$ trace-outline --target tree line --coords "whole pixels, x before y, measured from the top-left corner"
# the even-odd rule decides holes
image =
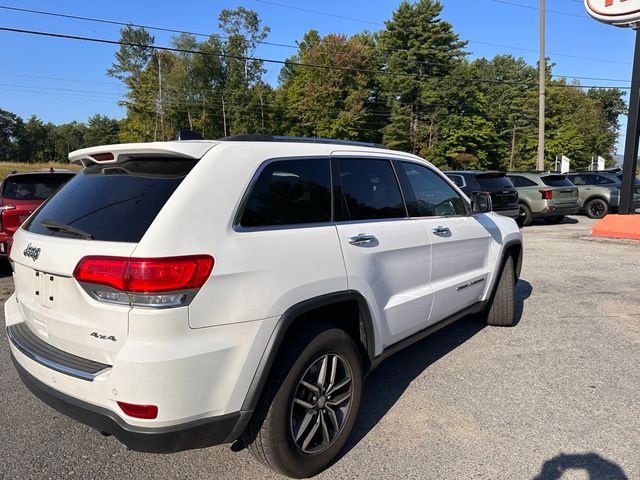
[[[220,32],[202,40],[186,32],[172,38],[170,47],[156,48],[154,36],[143,27],[126,26],[121,30],[120,47],[107,74],[122,81],[127,91],[121,103],[127,115],[120,122],[96,115],[85,125],[75,122],[58,126],[43,123],[33,116],[26,124],[15,118],[15,133],[7,133],[12,113],[1,112],[0,157],[22,160],[63,159],[70,148],[103,143],[171,140],[179,129],[189,128],[209,139],[244,133],[326,137],[382,143],[392,148],[421,155],[442,168],[475,168],[532,169],[536,163],[538,123],[537,119],[538,99],[537,66],[508,54],[470,61],[467,44],[441,16],[442,4],[435,0],[402,1],[380,32],[364,31],[352,36],[340,34],[321,35],[312,29],[297,43],[297,52],[283,62],[276,87],[265,81],[265,63],[272,60],[256,58],[256,48],[269,37],[269,27],[262,24],[257,12],[243,8],[221,10],[218,19]],[[552,63],[547,68],[546,166],[551,168],[556,154],[571,157],[576,168],[588,167],[594,154],[612,161],[619,130],[618,116],[627,112],[622,90],[615,88],[584,88],[576,81],[554,78]]]

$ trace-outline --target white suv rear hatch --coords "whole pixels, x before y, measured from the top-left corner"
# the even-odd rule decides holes
[[[23,320],[31,333],[49,345],[72,355],[111,365],[116,353],[127,339],[130,305],[105,302],[97,299],[74,278],[74,269],[82,258],[90,256],[130,257],[146,231],[171,195],[196,163],[197,159],[171,156],[156,156],[141,158],[132,158],[119,152],[112,161],[101,163],[88,163],[87,167],[38,209],[15,235],[11,255],[14,266],[15,298]]]

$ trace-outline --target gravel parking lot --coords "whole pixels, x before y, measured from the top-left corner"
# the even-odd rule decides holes
[[[475,318],[466,318],[387,360],[368,377],[357,429],[338,463],[317,478],[522,479],[640,479],[640,242],[587,239],[593,221],[577,216],[560,225],[536,224],[525,229],[525,255],[522,276],[517,288],[520,323],[513,329],[486,328]],[[127,451],[122,445],[56,413],[31,395],[20,381],[11,364],[5,335],[0,341],[0,438],[3,448],[0,479],[114,478],[119,480],[153,478],[208,479],[276,478],[252,460],[248,451],[229,445],[171,455],[152,455]],[[13,289],[9,270],[3,266],[0,293],[4,300]]]

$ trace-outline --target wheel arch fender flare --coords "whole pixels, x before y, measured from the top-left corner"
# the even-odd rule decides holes
[[[523,255],[523,244],[521,239],[512,239],[504,243],[497,258],[495,273],[491,277],[490,284],[487,286],[486,295],[487,300],[491,298],[498,282],[505,263],[508,257],[513,256],[514,260],[514,269],[516,276],[516,281],[519,277],[522,269]]]
[[[364,296],[355,290],[347,290],[326,294],[305,300],[292,306],[283,313],[273,331],[253,377],[242,406],[242,411],[253,411],[256,407],[281,346],[284,338],[300,317],[315,310],[345,301],[354,301],[358,302],[360,339],[368,358],[362,359],[371,363],[375,356],[375,334],[373,321],[368,304]]]

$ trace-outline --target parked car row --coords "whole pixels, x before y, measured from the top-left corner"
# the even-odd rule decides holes
[[[51,169],[28,172],[13,172],[5,177],[0,187],[0,255],[6,255],[9,245],[14,233],[33,211],[63,185],[74,176],[76,172],[65,170],[55,170]]]
[[[603,218],[607,213],[617,211],[620,201],[621,171],[618,169],[601,171],[582,171],[565,174],[554,172],[509,172],[487,171],[449,171],[445,174],[468,195],[476,191],[490,192],[493,203],[493,208],[497,213],[514,218],[520,226],[529,226],[537,217],[549,223],[560,223],[566,215],[571,215],[583,212],[590,218]],[[640,209],[640,179],[637,179],[634,195],[634,206]]]

